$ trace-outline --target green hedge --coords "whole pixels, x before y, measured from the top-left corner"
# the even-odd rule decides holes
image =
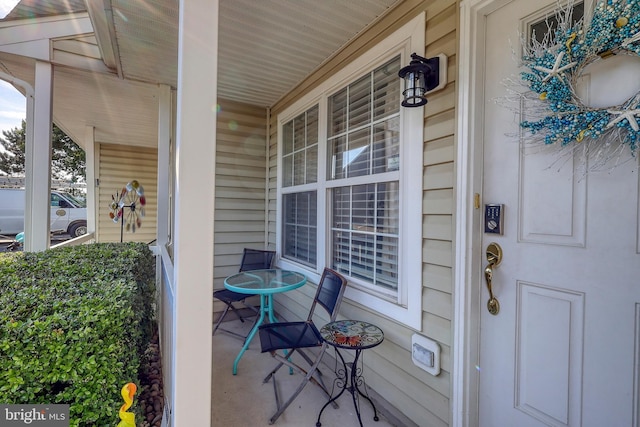
[[[154,259],[147,245],[139,243],[96,244],[54,249],[38,253],[0,254],[0,402],[10,404],[70,404],[71,426],[114,426],[119,422],[118,411],[123,402],[120,391],[127,382],[138,382],[140,357],[151,338],[154,322],[155,269]]]

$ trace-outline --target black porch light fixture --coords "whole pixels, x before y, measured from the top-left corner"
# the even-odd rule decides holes
[[[442,55],[427,59],[412,52],[411,57],[412,59],[409,65],[400,69],[398,76],[404,80],[403,100],[401,104],[404,107],[420,107],[427,103],[426,93],[436,88],[440,85],[440,72],[442,65],[446,60],[442,61]]]

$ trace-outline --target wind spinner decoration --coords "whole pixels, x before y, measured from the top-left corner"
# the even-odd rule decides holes
[[[144,195],[144,190],[137,180],[132,180],[120,191],[112,195],[112,201],[110,204],[110,210],[109,217],[116,223],[120,222],[121,227],[120,240],[122,243],[124,230],[134,232],[142,226],[141,218],[145,215],[144,205],[147,203]]]

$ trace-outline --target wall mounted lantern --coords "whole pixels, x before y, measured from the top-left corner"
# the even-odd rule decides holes
[[[410,55],[412,59],[409,65],[400,69],[399,73],[399,77],[404,79],[404,89],[403,94],[404,98],[401,104],[404,107],[420,107],[427,103],[426,93],[439,89],[446,85],[446,75],[447,57],[443,54],[427,59],[414,53]]]

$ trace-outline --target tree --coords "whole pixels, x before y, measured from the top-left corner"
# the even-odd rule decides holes
[[[57,179],[69,180],[72,182],[84,181],[85,175],[85,152],[73,140],[54,124],[52,134],[52,178]],[[3,131],[3,137],[0,138],[0,171],[10,175],[25,175],[25,144],[26,122],[22,119],[21,128],[17,128],[7,131]]]
[[[5,150],[0,150],[0,171],[1,171],[9,175],[24,175],[25,169],[25,138],[26,122],[22,119],[22,127],[13,129],[8,131],[2,131],[4,138],[0,137],[0,145]]]

